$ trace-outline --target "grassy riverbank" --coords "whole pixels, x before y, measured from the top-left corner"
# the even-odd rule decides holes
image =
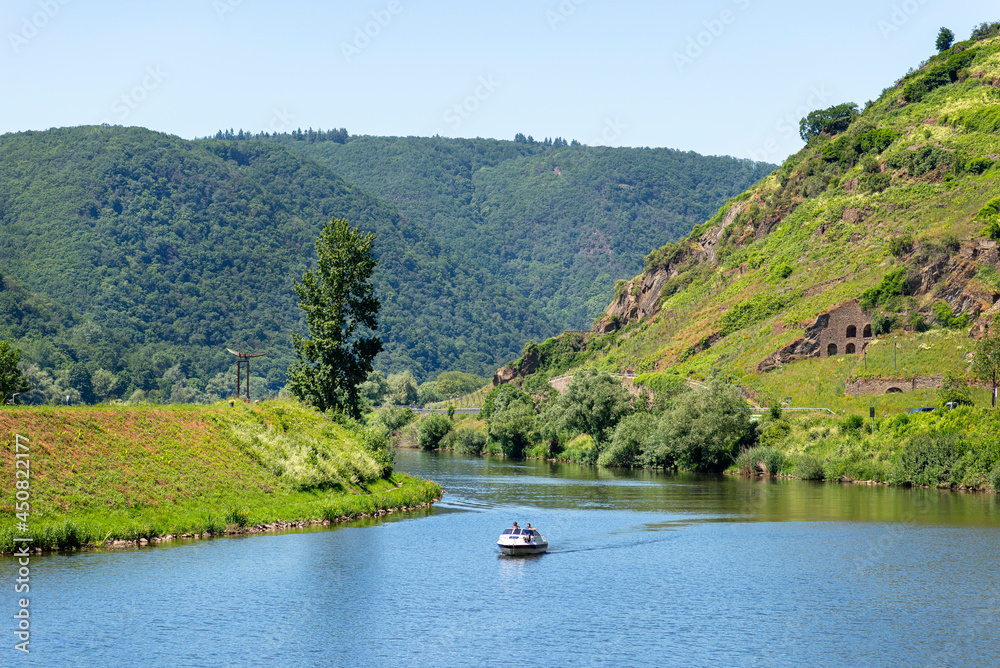
[[[0,477],[0,552],[12,552],[15,536],[32,536],[32,547],[49,550],[102,545],[118,540],[137,541],[161,537],[245,531],[249,527],[287,523],[332,521],[425,504],[440,496],[440,485],[392,472],[392,456],[387,441],[375,432],[349,423],[337,424],[313,410],[292,402],[270,402],[254,406],[121,406],[68,408],[46,407],[15,408],[0,411],[0,460],[4,472]],[[25,533],[15,513],[15,436],[26,442],[30,474],[28,528]]]
[[[938,408],[929,413],[883,412],[880,404],[874,423],[858,414],[832,415],[822,411],[767,413],[756,418],[743,444],[734,447],[722,458],[716,471],[748,475],[784,475],[803,479],[842,482],[868,482],[907,486],[1000,491],[1000,411],[985,407]],[[670,458],[670,468],[684,468],[672,442],[648,436],[656,433],[654,414],[645,417],[647,433],[642,432],[643,416],[631,424],[623,421],[603,449],[587,434],[572,435],[556,452],[549,441],[537,440],[523,450],[525,458],[593,464],[599,463],[603,451],[629,449],[633,455],[614,467],[645,467],[649,448],[660,447],[663,458]],[[481,419],[457,419],[438,443],[424,445],[470,454],[501,455],[499,444],[488,439],[486,426]],[[395,437],[399,447],[419,447],[418,435],[431,418],[425,417],[407,424]],[[933,406],[932,395],[924,399]]]
[[[777,420],[767,416],[758,424],[759,448],[755,467],[758,472],[767,467],[762,460],[766,449],[771,448],[781,456],[771,458],[774,471],[801,478],[843,481],[870,481],[889,484],[1000,491],[1000,412],[989,408],[963,407],[955,410],[939,410],[929,413],[903,413],[876,418],[874,422],[857,416],[837,417],[819,414],[793,416],[787,413]],[[740,469],[739,461],[732,470]]]

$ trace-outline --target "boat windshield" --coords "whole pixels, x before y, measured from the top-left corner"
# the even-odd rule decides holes
[[[501,535],[509,535],[513,533],[514,531],[514,529],[505,529],[502,533]]]

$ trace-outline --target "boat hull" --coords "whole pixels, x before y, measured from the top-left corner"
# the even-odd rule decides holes
[[[499,542],[497,544],[503,554],[510,556],[540,554],[548,551],[548,543],[506,544]]]

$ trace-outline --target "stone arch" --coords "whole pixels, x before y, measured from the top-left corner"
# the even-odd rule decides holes
[[[837,344],[833,343],[830,343],[827,348],[827,356],[836,356],[838,352]]]
[[[864,327],[863,332],[863,337],[865,338],[869,338],[872,336],[871,325],[867,323]]]
[[[857,330],[856,326],[852,324],[847,327],[846,332],[846,338],[856,338],[857,334]]]
[[[848,343],[845,347],[845,354],[854,354],[856,351],[855,344],[853,343]]]
[[[886,394],[899,393],[903,393],[903,390],[897,387],[893,386],[894,387],[890,387],[886,390]]]

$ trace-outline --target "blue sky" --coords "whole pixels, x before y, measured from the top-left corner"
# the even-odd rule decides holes
[[[73,0],[6,0],[0,14],[0,133],[99,123],[142,126],[188,138],[213,134],[220,128],[279,131],[344,126],[353,134],[513,138],[515,132],[605,145],[667,147],[778,162],[801,146],[796,123],[807,111],[847,101],[864,103],[933,53],[938,28],[946,25],[964,40],[979,22],[1000,19],[995,3],[930,0],[811,2],[732,0],[705,2],[566,0],[513,1],[349,0],[266,2],[262,0],[186,0],[129,2]]]

